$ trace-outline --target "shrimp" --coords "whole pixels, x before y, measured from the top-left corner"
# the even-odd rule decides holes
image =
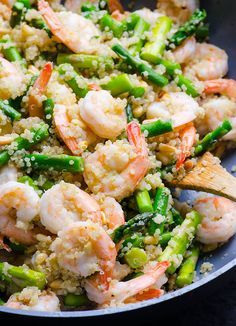
[[[60,303],[58,298],[54,292],[50,291],[41,291],[36,287],[25,287],[21,292],[12,294],[7,302],[3,305],[9,308],[16,309],[30,310],[39,311],[44,311],[49,312],[60,311]]]
[[[196,41],[194,37],[189,37],[191,38],[186,39],[183,43],[172,52],[173,57],[175,62],[182,64],[186,63],[193,58],[196,50]]]
[[[125,223],[125,219],[123,210],[121,206],[114,198],[110,197],[105,197],[105,199],[103,195],[97,194],[99,195],[94,196],[95,198],[98,202],[100,206],[101,210],[105,215],[105,224],[107,224],[109,228],[109,229],[113,230],[119,226],[124,224]]]
[[[187,75],[194,76],[198,79],[202,81],[220,78],[226,75],[228,68],[228,57],[225,51],[211,44],[203,43],[199,44],[198,42],[196,49],[193,60],[189,61],[188,65],[185,67],[184,71]]]
[[[181,141],[180,152],[178,156],[176,166],[176,168],[178,171],[183,164],[186,158],[191,155],[191,150],[195,142],[196,138],[196,128],[192,125],[194,124],[187,125],[184,129],[180,130],[180,135]]]
[[[34,232],[31,230],[29,230],[30,222],[38,215],[39,211],[39,197],[32,187],[24,184],[13,181],[10,181],[0,186],[0,233],[5,236],[13,239],[21,243],[26,244],[31,244],[35,242]],[[15,221],[14,215],[16,215],[16,219]],[[14,210],[16,211],[14,214]]]
[[[156,264],[154,266],[150,266],[144,273],[144,274],[129,281],[124,282],[120,282],[116,280],[112,280],[110,284],[109,289],[105,291],[97,286],[97,284],[94,280],[94,278],[89,279],[85,281],[85,289],[90,300],[95,302],[101,305],[108,304],[117,304],[126,303],[132,299],[136,301],[140,301],[155,298],[153,297],[158,297],[163,294],[164,291],[159,288],[168,280],[165,276],[165,272],[169,265],[169,263],[167,262],[154,263]]]
[[[174,122],[175,127],[185,124],[192,121],[198,117],[204,115],[204,111],[194,99],[190,96],[183,92],[179,92],[175,93],[174,92],[170,92],[161,97],[160,101],[152,103],[147,109],[146,115],[148,119],[157,119],[155,118],[169,119],[171,118]]]
[[[100,34],[98,29],[93,23],[93,22],[77,14],[70,12],[63,12],[55,13],[51,8],[48,3],[44,0],[38,0],[38,8],[40,12],[54,36],[62,43],[68,47],[72,51],[76,53],[92,53],[97,51],[97,44],[98,46],[97,38]]]
[[[197,200],[195,204],[195,208],[203,217],[202,221],[198,229],[197,233],[197,237],[199,241],[205,244],[214,244],[218,243],[227,242],[236,232],[236,204],[228,199],[221,197],[208,197],[210,198],[201,199]]]
[[[199,6],[199,1],[195,0],[158,0],[157,3],[157,8],[162,12],[169,16],[171,16],[173,20],[178,22],[181,23],[185,22],[190,16]]]
[[[219,96],[221,97],[207,98],[203,101],[202,106],[205,111],[205,115],[204,119],[198,122],[199,126],[198,128],[201,133],[206,133],[215,129],[221,124],[224,119],[229,119],[232,124],[232,130],[221,139],[226,140],[236,140],[236,103],[230,99],[224,96]]]
[[[141,133],[139,125],[135,122],[131,122],[127,127],[127,132],[129,144],[123,140],[119,140],[113,143],[107,141],[104,145],[102,144],[98,145],[95,152],[85,157],[85,165],[84,178],[90,190],[95,194],[100,193],[110,196],[118,200],[118,201],[130,195],[136,188],[139,183],[146,174],[149,168],[150,164],[148,157],[148,151],[144,136]]]
[[[121,0],[108,0],[108,4],[109,10],[111,13],[117,12],[117,11],[121,13],[125,12],[124,11],[124,9],[120,1]]]
[[[44,193],[41,199],[40,204],[40,218],[41,222],[45,227],[46,229],[55,234],[72,223],[78,221],[83,221],[89,219],[93,220],[94,222],[101,223],[101,211],[100,207],[96,201],[88,194],[74,185],[63,182],[58,183],[60,184],[55,185]]]
[[[60,105],[55,105],[54,110],[54,120],[57,132],[64,142],[74,155],[78,155],[82,153],[89,145],[95,142],[96,137],[90,129],[86,125],[81,119],[79,111],[79,105],[70,106]],[[76,119],[70,119],[69,115],[72,115],[73,111],[75,114],[77,110]]]
[[[83,120],[98,137],[112,139],[117,137],[124,130],[126,126],[126,122],[125,107],[127,103],[126,100],[117,99],[113,98],[109,92],[105,90],[101,90],[97,91],[89,91],[84,99],[80,99],[79,103],[80,113],[81,117]]]
[[[99,278],[105,284],[108,277],[110,277],[114,268],[117,254],[115,245],[108,234],[106,232],[100,225],[88,220],[85,222],[75,222],[58,233],[58,238],[52,243],[51,248],[56,254],[59,265],[74,273],[79,276],[87,277],[99,271]]]
[[[42,104],[42,100],[41,98],[43,94],[44,94],[49,81],[52,74],[53,67],[52,63],[49,62],[45,64],[45,65],[40,73],[39,77],[36,80],[30,92],[29,97],[28,103],[29,115],[32,117],[36,116],[42,118],[43,116]]]
[[[0,99],[5,100],[11,98],[16,98],[16,97],[21,95],[21,90],[23,82],[23,75],[21,71],[12,63],[1,57],[0,58]]]
[[[10,8],[12,7],[15,2],[15,0],[1,0],[2,3]]]
[[[225,95],[232,99],[236,101],[236,81],[231,79],[217,79],[215,80],[209,80],[205,81],[204,86],[205,84],[204,92],[207,94],[212,94],[219,93],[223,95]]]
[[[0,169],[0,185],[4,185],[6,183],[10,181],[17,181],[18,176],[17,175],[17,169],[14,167],[6,166]]]

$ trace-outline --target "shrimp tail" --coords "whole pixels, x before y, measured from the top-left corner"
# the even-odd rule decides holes
[[[42,96],[45,91],[52,74],[53,69],[53,65],[51,62],[47,62],[41,71],[39,76],[36,80],[32,88],[32,90],[29,96],[29,115],[32,117],[36,116],[38,117],[42,117],[43,115],[42,103],[39,101],[38,97]]]
[[[158,298],[164,294],[164,291],[160,289],[150,289],[148,290],[143,292],[136,295],[135,298],[138,301],[142,301],[151,299],[156,298]]]
[[[176,165],[176,169],[179,170],[182,166],[184,163],[186,159],[190,154],[191,149],[195,141],[196,131],[195,127],[191,124],[190,126],[186,126],[180,133],[180,138],[181,136],[182,141],[180,149],[180,153],[178,157]]]
[[[147,155],[147,149],[146,145],[145,138],[141,133],[141,129],[138,123],[133,121],[127,125],[127,133],[128,139],[130,144],[134,147],[137,154],[141,154],[145,156]]]

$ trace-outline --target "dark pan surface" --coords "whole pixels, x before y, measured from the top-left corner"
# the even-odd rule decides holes
[[[101,316],[129,312],[140,308],[155,309],[156,314],[166,307],[170,308],[172,304],[185,297],[190,298],[198,292],[202,292],[205,287],[207,290],[207,283],[211,282],[212,286],[216,286],[216,282],[221,283],[225,273],[233,268],[236,264],[236,236],[228,242],[228,243],[212,253],[209,257],[205,256],[199,261],[198,268],[198,274],[199,280],[193,284],[180,290],[167,294],[160,298],[134,304],[127,305],[119,308],[113,308],[97,310],[61,312],[52,313],[25,311],[16,310],[0,307],[0,312],[12,313],[26,316],[51,317],[90,317]],[[209,22],[210,22],[211,42],[225,49],[229,55],[230,70],[229,77],[236,78],[236,66],[235,62],[236,54],[236,38],[235,34],[236,28],[236,0],[208,0],[201,3],[208,12]],[[204,261],[210,262],[215,266],[208,276],[202,277],[199,272],[200,266]],[[233,165],[236,165],[236,153],[232,152],[227,155],[223,161],[223,165],[230,171]],[[149,0],[139,0],[135,2],[135,8],[140,8],[144,6],[151,8],[155,8],[155,1]],[[196,194],[194,191],[185,191],[182,196],[181,200],[192,200]],[[127,0],[122,3],[127,4]]]

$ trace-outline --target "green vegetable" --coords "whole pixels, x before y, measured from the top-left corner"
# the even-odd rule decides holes
[[[159,261],[169,261],[172,265],[167,269],[168,273],[173,274],[176,270],[182,263],[182,258],[186,252],[187,248],[189,247],[194,236],[196,232],[197,228],[201,221],[201,217],[199,213],[195,211],[191,211],[191,212],[187,214],[182,224],[173,230],[173,236],[165,249],[159,257]]]
[[[167,218],[166,217],[168,210],[170,193],[169,189],[165,187],[161,188],[159,188],[157,189],[153,205],[153,209],[157,214],[162,216],[163,218]],[[160,233],[163,233],[164,227],[165,222],[162,222],[159,224],[154,221],[154,219],[153,219],[149,222],[148,233],[153,236],[158,228],[160,231]]]
[[[31,9],[31,5],[30,0],[18,0],[18,2],[23,3],[25,8],[30,9]]]
[[[65,63],[67,63],[71,64],[74,68],[79,69],[88,69],[92,71],[96,71],[101,68],[102,68],[107,71],[113,70],[114,64],[112,57],[95,55],[85,54],[71,54],[59,53],[57,57],[57,64],[59,65]]]
[[[147,123],[141,125],[141,131],[144,132],[146,137],[154,137],[174,130],[173,129],[172,121],[164,121],[159,119],[153,122]]]
[[[25,155],[23,158],[25,166],[26,167],[30,167],[34,169],[44,170],[48,170],[50,169],[58,171],[70,172],[75,173],[82,173],[84,169],[84,162],[82,157],[65,155],[50,156],[41,154],[28,154],[30,155]]]
[[[141,267],[146,264],[148,259],[146,253],[143,249],[137,248],[133,247],[135,248],[131,248],[124,256],[124,258],[126,262],[131,268],[136,269]]]
[[[145,213],[139,214],[129,220],[124,224],[115,229],[112,234],[112,238],[115,243],[117,243],[124,237],[128,236],[132,236],[136,231],[140,231],[146,228],[147,225],[150,220],[154,217],[155,217],[155,213],[151,213],[147,212]]]
[[[161,57],[163,54],[165,47],[165,42],[167,38],[167,36],[172,26],[172,21],[169,17],[165,16],[161,16],[157,21],[156,25],[155,26],[152,31],[151,38],[151,40],[145,44],[145,45],[141,52],[141,58],[145,60],[154,64],[156,63],[157,58]]]
[[[151,199],[148,191],[145,189],[146,190],[138,191],[137,192],[135,196],[137,205],[140,213],[149,212],[153,212],[153,209]]]
[[[184,261],[181,266],[176,280],[176,284],[179,288],[189,285],[193,282],[194,274],[199,255],[200,252],[199,247],[194,246],[196,247],[194,247],[190,249],[190,253],[186,259]]]
[[[206,11],[204,10],[197,9],[192,15],[187,22],[186,22],[178,29],[176,33],[173,34],[169,40],[169,48],[171,48],[174,46],[179,46],[185,40],[189,37],[195,34],[200,24],[205,20],[206,16]]]
[[[54,182],[53,182],[49,180],[45,181],[45,183],[40,187],[45,191],[46,191],[53,187],[54,186]]]
[[[8,101],[6,101],[0,100],[0,110],[2,110],[5,115],[9,117],[12,121],[17,121],[21,119],[21,114],[11,106],[9,105]]]
[[[14,253],[20,254],[24,254],[26,249],[26,246],[22,245],[23,244],[16,243],[9,241],[7,242],[6,240],[6,243],[11,249]]]
[[[68,293],[64,298],[64,304],[65,306],[76,307],[85,306],[89,304],[90,302],[88,298],[85,294],[77,295],[72,293]]]
[[[126,108],[125,108],[127,120],[128,123],[132,121],[134,119],[131,105],[129,104],[127,104]]]
[[[185,92],[193,97],[195,97],[199,96],[199,95],[195,87],[192,82],[187,78],[184,76],[180,74],[178,74],[175,78],[176,83],[178,87],[179,87]]]
[[[126,25],[127,30],[129,31],[133,31],[136,25],[141,17],[136,13],[134,13],[136,12],[132,13],[123,21]]]
[[[22,62],[23,59],[22,58],[20,53],[17,48],[13,45],[12,44],[10,40],[2,39],[1,41],[0,39],[0,44],[6,44],[2,49],[4,57],[8,60],[8,61],[13,62],[17,61]]]
[[[48,125],[41,123],[40,127],[36,128],[33,128],[29,131],[31,131],[32,140],[30,141],[27,139],[20,136],[15,139],[13,143],[14,145],[14,151],[25,149],[28,150],[33,146],[41,142],[48,137],[49,133],[48,132]],[[7,150],[5,150],[0,152],[0,167],[4,165],[9,161],[10,157],[10,156]]]
[[[0,306],[4,305],[5,303],[0,297]]]
[[[109,90],[110,91],[112,96],[119,96],[119,95],[127,92],[130,93],[133,89],[134,86],[129,77],[127,74],[122,74],[114,77],[106,84],[101,85],[103,89]]]
[[[101,29],[107,31],[111,31],[116,38],[120,38],[124,32],[126,28],[126,26],[124,23],[117,21],[111,17],[112,16],[107,13],[103,15],[99,22]]]
[[[200,25],[197,29],[195,33],[195,37],[198,42],[204,42],[207,38],[208,40],[209,34],[209,24],[202,24],[204,25]]]
[[[216,129],[209,133],[200,141],[199,142],[195,148],[195,152],[194,153],[195,155],[199,155],[208,150],[217,142],[217,140],[221,138],[225,135],[232,130],[232,125],[230,121],[228,120],[224,120],[222,124],[216,128]]]
[[[172,233],[170,232],[166,232],[162,234],[161,233],[161,237],[159,241],[159,242],[162,247],[166,247],[166,246],[172,237]]]
[[[25,7],[23,3],[18,1],[16,2],[15,2],[12,8],[12,11],[10,19],[10,26],[13,28],[18,25],[20,24],[24,17],[25,9]]]
[[[167,85],[169,80],[165,77],[155,72],[148,63],[145,62],[136,57],[134,57],[125,49],[121,46],[122,45],[117,44],[112,47],[112,48],[114,52],[124,60],[127,64],[131,66],[140,74],[146,79],[161,87],[163,87]]]
[[[32,178],[28,176],[23,176],[19,178],[18,177],[18,182],[22,183],[27,184],[32,187],[37,191],[39,190],[39,187],[37,186]]]
[[[14,266],[7,263],[1,262],[0,265],[0,279],[8,283],[13,283],[15,284],[22,289],[28,286],[33,286],[37,287],[42,290],[45,287],[46,283],[46,278],[44,274],[40,272],[37,272],[33,270],[26,267],[20,266]]]
[[[141,98],[145,93],[145,88],[141,86],[136,86],[138,87],[132,87],[134,88],[130,91],[130,95],[135,97],[136,98]]]
[[[49,28],[45,22],[42,18],[35,18],[33,19],[28,23],[32,26],[32,27],[43,30],[45,30],[49,37],[53,36],[52,35],[52,34]]]
[[[81,76],[77,74],[72,65],[68,64],[62,64],[58,67],[58,71],[61,76],[63,76],[64,80],[70,88],[71,88],[78,98],[82,98],[85,97],[88,91],[88,87],[86,82],[84,78]]]
[[[53,115],[54,103],[53,99],[49,98],[44,101],[43,102],[43,106],[45,117],[46,122],[50,125],[52,124]]]
[[[81,8],[81,12],[88,12],[97,11],[97,7],[90,2],[84,2],[83,4],[82,2]]]
[[[183,220],[184,220],[180,214],[176,209],[172,207],[171,210],[173,220],[175,224],[175,225],[179,225],[182,224]]]
[[[144,42],[144,33],[149,30],[150,26],[150,24],[140,17],[139,18],[134,28],[134,31],[133,36],[137,38],[138,39],[137,43],[134,44],[129,47],[129,50],[130,54],[135,56],[136,55],[140,52],[143,46]]]
[[[135,278],[143,275],[145,273],[141,272],[134,272],[130,274],[125,277],[122,281],[124,281],[125,282]]]

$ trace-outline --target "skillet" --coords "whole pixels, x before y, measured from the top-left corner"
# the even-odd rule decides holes
[[[169,314],[184,307],[186,308],[188,304],[192,304],[197,300],[219,289],[223,289],[224,283],[232,278],[236,270],[236,236],[226,244],[209,255],[201,258],[198,263],[197,272],[198,281],[187,287],[165,295],[160,298],[146,301],[117,308],[112,308],[96,310],[78,311],[69,311],[49,313],[44,312],[15,310],[4,307],[0,307],[0,313],[15,314],[17,319],[21,316],[28,317],[47,317],[64,319],[71,318],[77,318],[96,321],[103,319],[116,319],[125,318],[127,320],[135,316],[136,319],[139,314],[150,316],[151,313],[158,315]],[[236,57],[236,38],[235,34],[236,28],[236,21],[235,17],[236,9],[236,2],[233,0],[208,0],[202,2],[202,6],[208,11],[208,18],[210,25],[210,39],[212,43],[225,49],[229,56],[229,63],[230,69],[228,77],[232,78],[236,78],[236,62],[234,61]],[[224,167],[230,171],[233,165],[236,165],[236,151],[227,154],[222,163]],[[135,0],[135,9],[143,7],[155,8],[156,0]],[[205,261],[212,263],[214,266],[212,270],[208,275],[203,277],[199,272],[201,264]],[[181,201],[192,200],[196,194],[194,191],[184,191],[181,197]],[[128,0],[124,0],[123,3],[127,7]]]

